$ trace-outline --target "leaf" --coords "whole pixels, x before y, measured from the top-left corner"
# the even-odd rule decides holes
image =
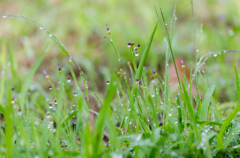
[[[238,100],[240,100],[240,89],[239,80],[236,67],[234,64],[235,74],[236,86],[237,90]]]
[[[223,124],[220,130],[220,131],[217,136],[217,149],[223,149],[223,135],[227,128],[230,124],[232,120],[236,115],[237,113],[240,109],[240,104],[237,105],[237,106],[226,119]]]
[[[227,147],[231,141],[232,141],[235,136],[236,138],[236,134],[240,131],[240,125],[239,127],[240,119],[238,119],[231,128],[226,136],[226,137],[223,142],[223,147],[226,148],[227,148]]]
[[[208,110],[211,99],[215,86],[215,85],[213,82],[207,91],[205,95],[204,99],[202,103],[202,106],[200,114],[200,120],[206,120],[207,114],[208,114]]]
[[[147,44],[145,48],[139,64],[136,75],[137,76],[135,77],[140,79],[142,74],[143,68],[145,64],[150,48],[155,34],[158,24],[158,22],[157,22],[153,31]]]
[[[44,57],[45,53],[46,54],[45,50],[40,56],[32,67],[28,76],[25,80],[25,81],[22,87],[21,92],[20,104],[22,112],[24,112],[25,108],[24,110],[24,106],[25,96],[30,85],[32,80],[33,76],[38,68],[41,62]]]

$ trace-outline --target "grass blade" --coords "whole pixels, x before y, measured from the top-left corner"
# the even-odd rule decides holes
[[[204,99],[202,103],[202,109],[201,107],[200,117],[199,119],[203,121],[204,119],[205,121],[207,116],[210,100],[211,102],[211,99],[215,86],[214,82],[209,88],[206,93]]]
[[[236,115],[237,113],[240,109],[240,104],[237,105],[237,106],[226,119],[223,124],[220,130],[220,131],[217,136],[217,149],[223,149],[224,145],[223,147],[223,135],[227,128],[230,124],[233,119]]]
[[[46,53],[45,50],[40,56],[32,67],[30,72],[24,83],[22,87],[21,92],[20,104],[22,112],[24,112],[25,108],[24,110],[24,106],[25,96],[30,85],[32,80],[33,76],[38,68],[44,57]]]
[[[234,65],[235,74],[236,86],[237,90],[238,100],[240,100],[240,91],[239,78],[237,72],[236,66]]]
[[[152,43],[154,37],[158,24],[158,22],[157,22],[153,31],[147,44],[145,48],[139,64],[136,75],[137,76],[135,77],[140,79],[142,74],[143,68],[146,62],[147,57]]]

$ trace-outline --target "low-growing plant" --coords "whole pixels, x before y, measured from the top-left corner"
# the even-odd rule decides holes
[[[126,43],[131,55],[131,62],[124,63],[111,35],[110,27],[106,24],[108,37],[104,36],[111,44],[121,64],[121,68],[112,73],[111,79],[106,82],[107,90],[103,98],[95,92],[81,68],[77,64],[66,48],[56,37],[40,24],[30,19],[17,15],[0,15],[4,18],[16,17],[25,19],[34,22],[40,29],[45,31],[49,36],[68,57],[69,65],[56,65],[57,73],[52,73],[42,70],[46,81],[49,85],[47,89],[41,88],[37,90],[31,86],[34,75],[48,50],[44,50],[32,67],[27,77],[22,84],[14,57],[14,53],[11,48],[7,49],[10,44],[2,42],[1,47],[1,65],[2,71],[0,85],[0,154],[4,157],[110,157],[118,158],[123,157],[239,157],[239,143],[240,119],[236,117],[240,109],[240,105],[237,100],[234,108],[229,114],[227,118],[222,117],[213,97],[215,83],[206,83],[200,71],[201,66],[211,57],[223,53],[229,52],[233,50],[225,50],[214,53],[209,53],[199,59],[196,54],[196,66],[188,83],[185,73],[179,74],[179,68],[176,66],[172,41],[176,18],[176,4],[170,28],[168,28],[162,10],[155,9],[157,17],[155,26],[147,42],[146,47],[142,50],[141,44],[132,42]],[[167,47],[165,59],[165,72],[163,76],[159,75],[152,66],[152,76],[148,76],[145,65],[150,48],[158,28],[165,33]],[[171,90],[169,63],[171,57],[176,71],[178,82],[177,89]],[[199,79],[207,90],[203,98],[201,98],[198,87]],[[240,85],[236,67],[232,66],[235,70],[237,94],[240,99]],[[90,96],[97,100],[100,111],[95,110],[90,102]],[[195,83],[197,94],[192,98],[192,87]],[[200,38],[196,38],[195,47],[197,53]],[[186,65],[182,59],[182,69],[184,73]],[[73,65],[79,70],[79,74],[75,74]],[[140,56],[140,63],[135,59]],[[57,80],[51,77],[55,75]]]

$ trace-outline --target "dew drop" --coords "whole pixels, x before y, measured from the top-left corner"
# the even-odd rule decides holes
[[[18,113],[19,116],[22,115],[22,112],[19,108]]]
[[[49,34],[49,37],[52,37],[52,34]]]
[[[5,18],[8,17],[4,15],[1,17]]]
[[[216,55],[218,54],[213,54],[214,57],[218,56]]]

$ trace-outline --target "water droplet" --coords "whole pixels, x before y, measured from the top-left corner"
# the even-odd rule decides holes
[[[77,94],[74,90],[73,95],[75,97],[77,97]]]
[[[24,144],[24,140],[21,139],[20,141],[20,145],[23,146]]]
[[[170,113],[167,115],[171,117],[172,115],[172,113]]]
[[[21,108],[20,110],[19,108],[18,113],[19,116],[22,115]]]
[[[218,56],[216,55],[218,54],[213,54],[214,57]]]
[[[41,31],[43,28],[43,27],[39,27]]]
[[[224,50],[223,52],[226,53],[228,51]]]
[[[165,43],[167,40],[165,36],[164,39]]]
[[[106,84],[109,85],[110,83],[109,79],[108,81],[107,79]]]
[[[197,52],[199,52],[198,48],[196,51]]]
[[[138,134],[135,139],[135,141],[139,141],[141,139],[142,135],[143,134]]]
[[[70,83],[71,81],[71,79],[68,79],[67,82]]]
[[[167,23],[164,24],[167,25]]]
[[[52,37],[52,34],[49,34],[49,37]]]
[[[175,20],[177,20],[177,17],[175,17]]]
[[[49,150],[48,153],[51,157],[53,155],[53,151],[51,150]]]
[[[234,34],[233,30],[229,30],[228,32],[229,36],[233,36]]]
[[[5,18],[8,17],[4,15],[1,17]]]
[[[34,123],[36,126],[39,125],[39,121],[34,121]]]
[[[130,107],[128,110],[129,111],[131,111]]]

